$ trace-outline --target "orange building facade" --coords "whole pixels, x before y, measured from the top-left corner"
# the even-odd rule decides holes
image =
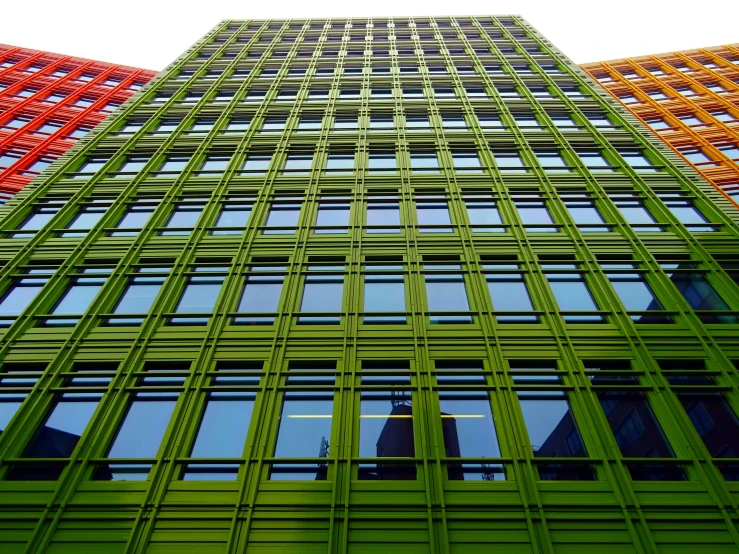
[[[735,44],[586,64],[581,67],[666,143],[690,163],[715,187],[739,207],[739,44]]]
[[[152,78],[157,72],[0,44],[0,203],[5,201],[21,189]]]

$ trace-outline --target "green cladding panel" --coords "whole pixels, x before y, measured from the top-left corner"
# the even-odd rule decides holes
[[[305,553],[735,553],[739,548],[739,375],[739,226],[727,201],[644,129],[525,21],[516,16],[482,17],[222,22],[0,211],[0,325],[0,552],[58,553],[271,552]]]

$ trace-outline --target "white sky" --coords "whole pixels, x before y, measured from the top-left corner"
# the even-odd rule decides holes
[[[5,0],[0,25],[0,43],[33,48],[160,71],[222,19],[314,17],[334,17],[514,14],[522,15],[554,44],[577,63],[596,61],[739,42],[739,0],[571,0],[456,0],[443,2],[424,0],[356,0],[347,3],[334,0],[276,0],[270,1],[238,0],[181,0],[177,2],[157,0],[39,0],[27,4],[25,0]],[[691,13],[690,5],[702,6],[701,13]],[[639,19],[633,20],[631,15],[639,13]]]

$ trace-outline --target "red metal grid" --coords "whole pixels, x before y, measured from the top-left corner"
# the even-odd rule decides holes
[[[153,71],[0,44],[0,203],[20,190],[37,176],[38,172],[27,169],[39,160],[53,160],[59,157],[81,137],[70,136],[78,129],[92,129],[110,114],[110,104],[121,104],[157,74]],[[50,121],[61,126],[45,133],[37,129]],[[93,100],[92,105],[81,107],[73,104],[82,98]],[[1,162],[8,153],[17,153],[21,156],[15,161]],[[13,121],[23,117],[29,121],[17,129]],[[58,101],[47,100],[53,94],[65,95]],[[34,92],[25,97],[28,89]]]
[[[700,162],[692,162],[684,157],[708,182],[739,207],[739,160],[734,156],[728,156],[719,148],[723,146],[739,146],[739,45],[725,45],[707,48],[586,64],[581,67],[647,126],[658,119],[664,120],[668,126],[658,129],[650,127],[655,134],[681,155],[687,150],[698,149],[711,160]],[[693,115],[703,123],[686,123],[679,118]],[[711,114],[719,111],[726,112],[729,117],[724,122]],[[689,86],[695,94],[687,96],[679,91]],[[662,93],[667,98],[653,98],[657,93]],[[724,90],[711,90],[717,86]]]

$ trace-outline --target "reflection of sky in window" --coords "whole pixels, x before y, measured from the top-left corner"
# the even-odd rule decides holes
[[[193,457],[241,457],[244,447],[254,403],[253,395],[238,394],[231,394],[226,398],[221,398],[213,394],[208,402],[191,455]]]
[[[560,309],[567,311],[588,311],[599,310],[593,299],[585,283],[580,281],[550,281],[549,283]]]
[[[189,284],[186,288],[179,303],[175,311],[181,313],[208,313],[212,312],[214,306],[222,285],[220,282],[216,284]]]
[[[493,303],[493,306],[496,311],[509,311],[534,310],[524,282],[518,281],[488,281],[488,286]]]
[[[404,286],[403,282],[365,282],[364,311],[368,312],[373,311],[380,312],[405,311],[405,305]]]
[[[318,457],[321,451],[323,439],[330,442],[331,438],[332,413],[333,401],[330,397],[304,394],[296,395],[286,394],[282,409],[276,447],[274,455],[278,457]]]
[[[477,458],[486,457],[500,457],[500,451],[489,402],[485,396],[473,398],[457,398],[440,395],[440,408],[447,456],[456,456]],[[456,433],[452,432],[450,424],[454,424],[456,428]],[[448,443],[455,438],[457,444]]]
[[[465,286],[461,279],[457,281],[452,280],[438,281],[429,281],[427,276],[426,287],[429,311],[465,311],[469,310],[469,306]]]
[[[42,285],[37,286],[17,286],[11,290],[9,294],[0,302],[0,315],[9,315],[13,316],[18,315],[26,308],[35,297],[41,289]]]
[[[307,282],[305,286],[300,310],[304,312],[340,312],[342,304],[343,282],[343,277],[339,277],[340,282]]]
[[[632,281],[610,281],[627,310],[632,311],[658,310],[662,309],[661,304],[656,300],[647,284],[640,280]]]
[[[124,421],[108,454],[109,458],[146,458],[155,457],[160,445],[175,406],[175,400],[137,400],[132,403],[127,413]]]
[[[52,313],[61,315],[74,314],[80,314],[84,312],[89,304],[103,285],[75,285],[70,288],[61,301],[55,308]]]
[[[29,445],[24,453],[24,457],[65,457],[70,455],[84,431],[98,404],[98,400],[90,401],[60,401],[55,407],[44,425],[37,433],[35,438]],[[64,440],[63,435],[70,435],[74,436],[74,441]]]
[[[1,401],[4,400],[1,396],[0,399],[0,433],[4,432],[11,420],[14,415],[22,403],[22,400],[6,401]]]
[[[277,277],[278,282],[247,282],[240,302],[238,308],[238,312],[273,312],[277,309],[282,287],[282,277]]]
[[[546,442],[563,419],[569,414],[570,410],[567,400],[563,398],[526,398],[519,392],[519,399],[524,419],[531,444],[535,454],[539,449]]]
[[[143,314],[148,312],[161,286],[160,284],[154,284],[150,285],[144,284],[131,284],[127,289],[112,313],[119,314]]]

